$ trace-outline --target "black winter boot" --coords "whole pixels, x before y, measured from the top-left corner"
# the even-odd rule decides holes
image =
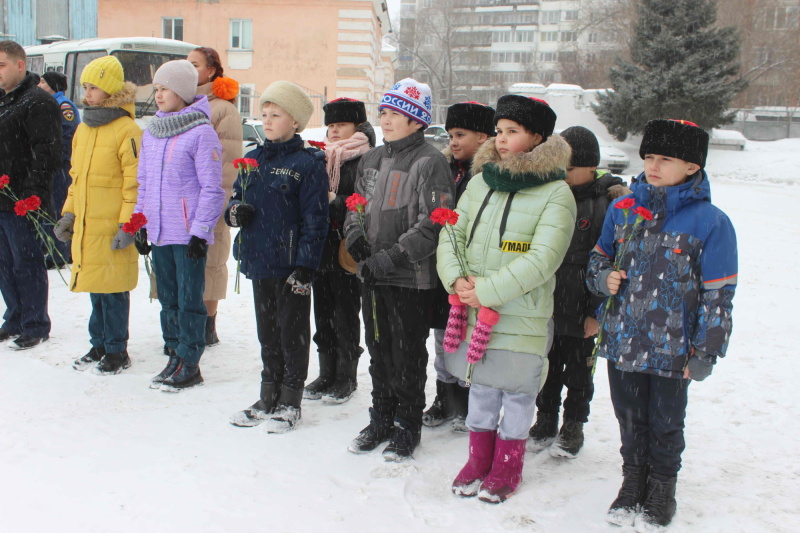
[[[623,465],[623,482],[617,497],[611,505],[606,516],[606,520],[610,523],[620,526],[630,526],[634,524],[634,520],[637,513],[645,498],[648,481],[649,465],[636,466],[632,465]]]
[[[216,314],[212,316],[207,316],[205,331],[205,343],[206,347],[214,346],[220,343],[216,330],[215,320],[217,315]]]
[[[527,443],[527,449],[532,452],[536,453],[549,446],[555,439],[558,433],[558,425],[559,419],[558,414],[550,414],[538,410],[535,423],[529,431],[529,439]]]
[[[186,364],[182,359],[177,370],[161,384],[160,390],[166,392],[179,392],[184,389],[193,387],[204,383],[199,367],[199,365]]]
[[[353,394],[357,388],[357,375],[358,357],[354,360],[350,359],[345,359],[340,357],[337,362],[336,379],[332,386],[325,392],[323,393],[322,398],[325,402],[338,404],[347,402]]]
[[[583,423],[573,420],[565,420],[557,437],[550,449],[551,456],[571,459],[575,458],[582,447],[584,443]]]
[[[636,516],[634,525],[638,532],[658,531],[671,523],[677,507],[675,496],[676,492],[677,477],[665,477],[650,473],[647,483],[646,494],[640,513]]]
[[[454,387],[458,387],[458,383],[446,383],[437,379],[436,384],[436,396],[430,408],[423,413],[422,424],[428,427],[436,427],[449,420],[453,419],[455,415],[453,405]]]
[[[97,365],[106,353],[104,348],[92,347],[89,352],[82,357],[74,361],[72,366],[75,370],[84,371],[89,368]]]
[[[112,353],[104,355],[92,372],[98,375],[114,375],[119,373],[131,366],[131,361],[126,350],[118,353]]]
[[[297,390],[282,386],[276,407],[271,417],[267,422],[267,433],[285,433],[294,429],[301,423],[301,402],[304,392],[302,389]]]
[[[230,424],[240,427],[252,427],[258,425],[268,419],[273,412],[277,403],[280,386],[275,383],[261,382],[260,397],[258,401],[248,408],[234,414],[229,420]]]
[[[468,414],[469,391],[469,387],[463,387],[456,383],[455,382],[453,390],[453,407],[454,417],[452,423],[452,427],[453,431],[461,433],[468,433],[469,431],[466,425],[466,418]]]
[[[320,399],[331,387],[334,383],[336,376],[336,360],[334,355],[326,352],[319,352],[319,363],[320,373],[318,378],[305,386],[303,393],[303,399],[316,400]]]
[[[393,431],[389,443],[382,454],[385,461],[401,462],[406,459],[413,458],[413,453],[419,444],[421,439],[421,434],[420,427],[415,427],[403,419],[396,417]]]
[[[167,363],[167,364],[161,372],[151,380],[150,389],[159,389],[162,383],[176,372],[182,360],[172,350]]]
[[[362,454],[370,452],[383,442],[387,441],[391,437],[394,428],[392,418],[377,413],[374,408],[370,408],[370,422],[348,446],[348,451],[357,454]]]

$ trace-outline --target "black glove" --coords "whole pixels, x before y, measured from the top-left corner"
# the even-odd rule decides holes
[[[244,227],[250,224],[254,216],[255,210],[253,205],[241,203],[232,206],[229,212],[229,218],[232,227]]]
[[[191,259],[200,259],[206,257],[208,248],[208,246],[205,240],[195,236],[192,236],[188,244],[187,257]]]
[[[311,283],[313,274],[313,270],[304,266],[298,266],[294,271],[287,279],[287,283],[291,285],[291,289],[293,293],[298,295],[307,296],[311,294]]]
[[[148,243],[147,230],[144,228],[139,229],[134,236],[134,244],[139,254],[145,256],[151,252],[152,246]]]
[[[377,278],[385,278],[399,265],[409,263],[406,253],[401,250],[397,243],[392,248],[378,252],[359,264],[358,275],[366,285],[373,285]]]
[[[346,249],[357,263],[364,261],[370,257],[371,253],[370,247],[362,232],[358,231],[353,231],[346,236],[345,243]]]
[[[716,357],[695,348],[694,355],[689,358],[688,363],[688,368],[690,372],[690,379],[697,381],[702,381],[712,374],[713,366],[716,362]]]

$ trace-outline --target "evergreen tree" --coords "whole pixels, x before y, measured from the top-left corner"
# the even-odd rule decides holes
[[[734,96],[745,88],[746,82],[738,77],[739,37],[734,27],[714,28],[716,17],[716,2],[712,0],[640,0],[635,34],[630,46],[631,62],[619,60],[609,75],[614,91],[598,95],[598,104],[595,110],[599,119],[617,139],[624,140],[630,134],[641,133],[647,121],[658,118],[685,119],[696,123],[707,130],[732,121],[734,115],[726,110]]]

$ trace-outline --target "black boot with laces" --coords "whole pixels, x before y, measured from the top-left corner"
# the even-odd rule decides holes
[[[648,479],[645,499],[640,514],[636,516],[635,523],[637,531],[657,531],[671,523],[677,507],[675,498],[677,477],[668,477],[651,474]]]
[[[606,520],[610,523],[620,526],[629,526],[633,525],[636,514],[644,501],[648,481],[649,465],[636,466],[632,465],[623,465],[623,483],[617,497],[611,505],[607,513]]]

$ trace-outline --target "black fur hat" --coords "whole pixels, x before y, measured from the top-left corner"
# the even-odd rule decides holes
[[[489,136],[494,136],[496,133],[494,125],[494,119],[495,111],[492,107],[476,102],[469,101],[452,105],[448,108],[445,126],[445,130],[449,131],[452,128],[461,128],[487,134]]]
[[[649,121],[646,125],[639,152],[641,158],[644,159],[647,154],[654,154],[681,159],[688,162],[697,164],[703,169],[705,165],[708,150],[709,136],[707,132],[695,124],[684,120],[657,119]]]
[[[563,130],[560,134],[572,148],[572,154],[570,164],[573,167],[598,167],[600,160],[600,152],[598,140],[594,134],[587,128],[580,126],[574,126]]]
[[[495,126],[500,119],[508,119],[520,124],[532,133],[538,133],[542,135],[544,142],[553,132],[557,117],[555,113],[546,101],[535,98],[509,94],[499,98],[494,118]]]
[[[66,91],[67,87],[67,78],[64,74],[53,71],[48,71],[41,76],[47,83],[54,92],[62,92]]]
[[[324,122],[326,126],[333,123],[347,122],[351,122],[358,125],[367,121],[367,116],[364,102],[348,98],[342,97],[331,101],[323,106],[324,116]]]

